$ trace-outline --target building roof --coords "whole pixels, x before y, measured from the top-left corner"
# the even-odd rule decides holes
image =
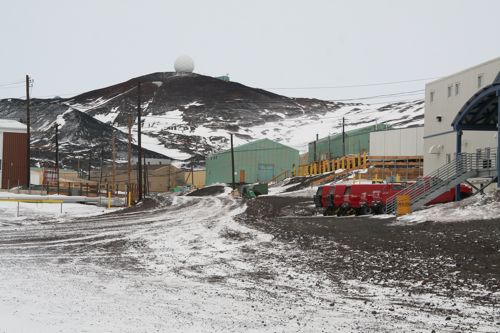
[[[353,129],[354,130],[345,131],[345,134],[347,137],[351,136],[367,134],[378,131],[383,131],[387,130],[392,129],[392,126],[388,124],[384,123],[376,123],[378,124],[366,126],[361,128]],[[339,133],[325,137],[319,139],[318,142],[324,142],[329,140],[327,139],[334,140],[342,137],[342,133]],[[308,144],[312,144],[315,142],[313,141]]]
[[[456,76],[457,75],[462,74],[469,71],[495,62],[500,61],[500,57],[498,57],[484,62],[465,69],[461,70],[457,72],[437,79],[426,83],[426,85],[431,85],[438,82],[448,80]]]
[[[297,151],[295,152],[299,153],[299,150],[272,140],[271,140],[267,138],[263,138],[263,139],[256,140],[245,144],[234,147],[234,151],[237,152],[242,152],[246,151],[246,149],[256,145],[256,144],[263,143],[270,143],[277,146],[281,146],[283,149],[287,149]],[[208,156],[212,156],[230,152],[232,150],[228,149],[210,155]],[[254,151],[254,149],[248,149],[248,151]]]
[[[7,131],[11,130],[20,131],[25,131],[27,130],[27,126],[26,125],[14,120],[8,119],[0,119],[0,131]]]

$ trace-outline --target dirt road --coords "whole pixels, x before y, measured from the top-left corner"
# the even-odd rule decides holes
[[[422,248],[412,257],[407,247],[397,250],[407,237],[396,232],[394,238],[382,236],[386,221],[373,220],[347,221],[336,223],[320,218],[303,217],[311,214],[310,202],[300,198],[275,199],[268,197],[245,203],[226,197],[181,197],[161,196],[141,207],[105,215],[67,220],[33,217],[20,223],[5,224],[0,230],[0,331],[11,332],[28,331],[51,332],[55,331],[184,332],[345,332],[436,331],[443,332],[468,331],[491,332],[500,327],[493,287],[478,286],[467,294],[462,287],[452,292],[444,283],[447,279],[433,280],[435,287],[427,289],[428,283],[412,286],[419,276],[433,275],[432,268],[439,267],[445,273],[450,259],[443,255],[432,257]],[[400,271],[403,267],[414,267],[410,275]],[[417,257],[413,266],[403,263]],[[381,234],[374,238],[369,236],[378,230]],[[491,233],[492,246],[495,236]],[[392,273],[386,267],[392,265]]]

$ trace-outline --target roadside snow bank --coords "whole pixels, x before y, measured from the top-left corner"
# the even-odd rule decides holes
[[[500,215],[500,202],[496,201],[494,194],[488,194],[486,195],[478,195],[465,199],[461,201],[435,205],[408,215],[398,217],[396,224],[403,224],[401,225],[420,223],[428,221],[441,222],[455,222],[460,221],[483,220],[498,218]]]

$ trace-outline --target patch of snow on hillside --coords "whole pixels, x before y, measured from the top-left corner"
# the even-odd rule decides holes
[[[119,114],[119,107],[113,107],[108,114],[99,114],[94,116],[94,118],[104,123],[108,124],[112,124],[115,122],[114,121]]]
[[[423,115],[423,105],[420,100],[410,102],[385,105],[355,104],[346,104],[338,109],[329,111],[322,115],[305,115],[294,118],[288,118],[277,121],[251,127],[239,132],[257,139],[266,138],[283,143],[297,149],[302,152],[307,151],[308,143],[315,140],[316,134],[318,134],[320,138],[341,133],[342,131],[342,118],[345,117],[345,130],[348,131],[367,126],[385,123],[397,127],[402,126],[419,125],[423,125],[423,117],[420,119],[409,120],[407,124],[401,124],[401,119],[412,119],[419,115]],[[398,117],[393,116],[398,112]]]
[[[105,98],[100,97],[96,99],[83,104],[81,103],[65,103],[69,106],[73,107],[78,110],[82,112],[86,112],[87,111],[98,107],[104,104],[113,99],[114,98],[109,99],[105,99]]]
[[[142,147],[149,150],[162,154],[174,159],[184,160],[190,157],[190,155],[182,152],[180,150],[176,149],[167,148],[161,144],[161,143],[157,138],[150,136],[146,134],[142,134]],[[135,138],[137,138],[137,134],[135,134]]]
[[[192,106],[200,106],[204,105],[204,104],[197,102],[199,101],[195,101],[184,105],[181,105],[186,109],[187,109]]]

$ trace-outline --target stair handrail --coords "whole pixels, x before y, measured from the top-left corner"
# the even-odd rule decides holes
[[[447,186],[455,179],[471,171],[482,169],[496,169],[496,153],[491,153],[491,149],[486,149],[478,153],[457,153],[455,159],[437,169],[424,177],[419,177],[416,183],[411,185],[394,195],[388,198],[386,204],[386,212],[390,214],[395,212],[396,206],[396,200],[399,195],[409,195],[412,202],[422,199],[428,194],[442,187]]]

